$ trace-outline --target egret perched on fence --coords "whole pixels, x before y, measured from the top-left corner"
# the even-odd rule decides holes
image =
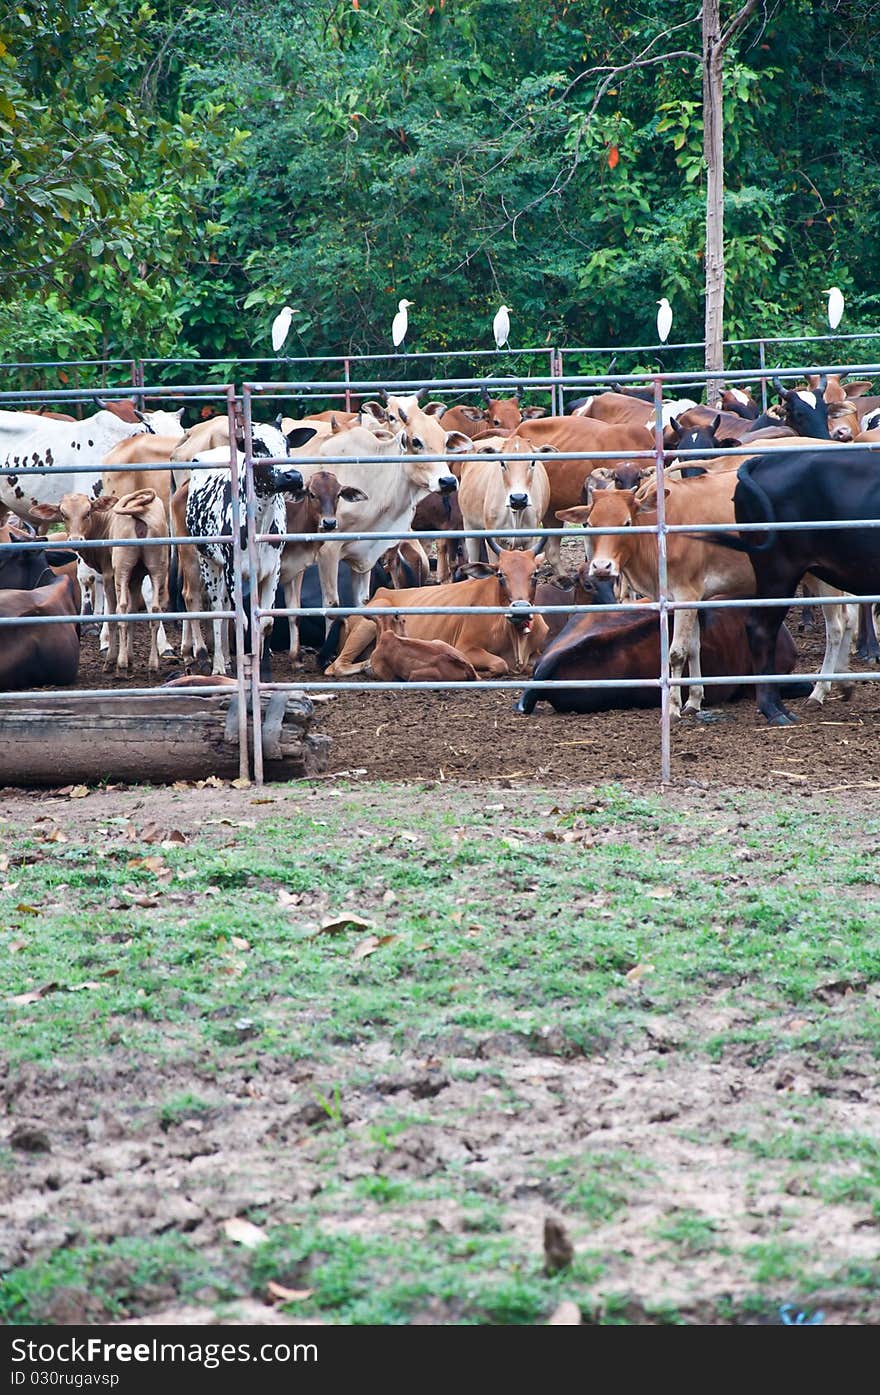
[[[510,328],[509,309],[506,305],[502,304],[495,316],[493,322],[493,332],[497,348],[500,350],[508,344]]]
[[[401,299],[398,304],[398,310],[392,322],[392,342],[395,349],[404,344],[408,328],[408,318],[407,309],[415,304],[407,299]]]
[[[291,307],[285,306],[276,317],[272,324],[271,335],[273,351],[277,354],[283,346],[287,338],[289,332],[293,311]]]
[[[827,290],[823,290],[822,294],[828,296],[828,319],[829,325],[832,330],[836,329],[840,323],[843,315],[845,302],[844,297],[839,288],[834,286]]]
[[[657,317],[657,328],[659,341],[663,343],[667,341],[672,325],[673,319],[673,315],[670,303],[666,297],[660,299],[657,303],[660,307]]]

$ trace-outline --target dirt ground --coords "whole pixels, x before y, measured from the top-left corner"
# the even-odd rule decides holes
[[[527,718],[512,711],[518,691],[471,692],[345,692],[318,707],[317,728],[334,738],[329,773],[354,772],[367,779],[510,780],[564,784],[611,780],[658,780],[660,771],[659,712],[655,710],[615,711],[589,715],[557,714],[544,702]],[[880,788],[877,748],[880,725],[880,686],[861,682],[847,701],[837,688],[820,711],[807,711],[804,698],[790,702],[800,721],[794,727],[770,728],[757,712],[752,694],[712,709],[711,689],[707,689],[708,714],[702,720],[684,719],[672,732],[672,772],[674,780],[781,788]],[[103,675],[94,628],[84,632],[79,688],[127,686]],[[800,671],[815,671],[821,665],[824,632],[818,627],[797,635]],[[321,677],[310,655],[303,666],[292,667],[285,655],[274,654],[273,679],[288,682]],[[139,626],[135,639],[137,663],[131,684],[151,685],[146,672],[147,637]],[[179,664],[165,664],[158,683],[181,671]]]
[[[621,1172],[632,1190],[626,1207],[580,1223],[575,1244],[602,1258],[604,1302],[586,1320],[655,1321],[657,1305],[666,1305],[685,1322],[779,1321],[747,1313],[748,1282],[731,1276],[729,1253],[772,1244],[780,1226],[779,1193],[797,1216],[795,1232],[828,1267],[874,1263],[877,1228],[865,1206],[828,1204],[808,1166],[795,1173],[785,1160],[767,1161],[761,1187],[755,1186],[755,1162],[726,1143],[741,1134],[773,1139],[781,1102],[820,1101],[822,1127],[837,1138],[859,1133],[880,1104],[880,1088],[863,1055],[841,1059],[833,1072],[791,1042],[804,1024],[793,1010],[778,1015],[779,1053],[766,1056],[745,1041],[716,1062],[682,1048],[749,1022],[748,1009],[722,988],[667,1017],[657,1012],[625,1048],[585,1056],[570,1048],[559,1029],[531,1040],[486,1031],[450,1033],[431,1050],[415,1035],[400,1050],[385,1039],[333,1045],[333,1064],[260,1054],[259,1064],[219,1060],[213,1050],[164,1063],[126,1059],[124,1019],[119,1018],[120,1059],[28,1064],[0,1074],[8,1125],[30,1127],[32,1142],[0,1176],[0,1269],[10,1271],[45,1253],[113,1243],[124,1237],[182,1236],[209,1254],[220,1245],[228,1218],[256,1212],[276,1219],[334,1186],[356,1190],[380,1172],[386,1186],[418,1186],[465,1171],[475,1192],[504,1207],[506,1233],[537,1257],[545,1217],[558,1211],[558,1188],[536,1165],[536,1155],[588,1153],[615,1180],[623,1158],[651,1160],[649,1184]],[[169,823],[194,839],[211,823],[231,826],[278,817],[278,799],[293,798],[300,813],[327,806],[329,790],[323,786],[255,799],[253,790],[99,791],[82,801],[5,791],[2,813],[18,827],[47,816],[71,840],[99,836],[126,818]],[[101,1273],[125,1311],[151,1322],[217,1322],[217,1312],[257,1324],[293,1321],[257,1297],[223,1305],[224,1288],[249,1287],[244,1253],[228,1259],[224,1285],[207,1283],[182,1304],[179,1281],[140,1272],[122,1256]],[[399,775],[419,739],[419,707],[380,695],[371,747],[386,773]],[[468,1238],[480,1221],[442,1188],[419,1201],[412,1243],[433,1235]],[[79,1279],[47,1290],[37,1319],[50,1324],[106,1321],[103,1299]],[[696,1210],[722,1235],[727,1249],[705,1252],[694,1238],[658,1250],[658,1226]],[[389,1212],[374,1205],[327,1212],[327,1230],[369,1242],[382,1234]],[[472,1312],[463,1296],[429,1300],[411,1320],[428,1324],[467,1320]],[[867,1295],[822,1294],[828,1323],[866,1320]],[[458,739],[459,763],[476,757],[494,727],[491,707]],[[367,718],[345,702],[330,705],[339,742],[356,741]],[[163,1117],[161,1101],[194,1090],[207,1105],[193,1117]],[[326,1254],[275,1275],[294,1291],[311,1288],[310,1265],[326,1261]],[[314,1100],[344,1081],[344,1114],[334,1124]],[[736,793],[717,791],[701,808],[736,816]],[[379,1147],[391,1110],[411,1124]],[[724,728],[739,756],[750,717]],[[433,700],[431,717],[462,712],[458,700]],[[507,740],[491,768],[519,768]],[[670,794],[670,813],[692,807],[692,791]],[[644,716],[626,738],[633,753],[652,719]],[[632,826],[633,846],[652,847],[657,834]],[[521,817],[540,823],[536,793]],[[564,770],[566,746],[543,758]],[[718,739],[714,727],[680,740]],[[578,724],[549,718],[561,735]],[[453,788],[437,797],[456,803]],[[841,1013],[858,1000],[841,998]]]

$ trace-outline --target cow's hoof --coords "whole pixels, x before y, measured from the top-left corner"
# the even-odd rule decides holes
[[[171,662],[176,664],[178,661],[178,657],[173,648],[169,647],[161,653],[160,658],[163,663]]]
[[[698,708],[690,704],[686,704],[680,714],[682,718],[697,719],[701,716],[701,709]]]
[[[808,713],[817,713],[822,711],[824,706],[824,702],[818,698],[809,697],[803,706]]]
[[[196,655],[191,662],[187,663],[187,670],[191,673],[204,676],[210,676],[212,673],[211,663],[206,650]]]
[[[847,702],[851,701],[855,691],[855,684],[849,683],[851,684],[841,685],[840,690],[840,696],[843,701]]]
[[[797,720],[793,714],[783,712],[779,712],[767,718],[769,726],[780,727],[795,724]]]

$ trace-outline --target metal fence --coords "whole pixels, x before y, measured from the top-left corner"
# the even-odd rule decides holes
[[[340,392],[339,380],[305,375],[301,378],[246,382],[239,391],[233,384],[134,385],[145,400],[189,404],[224,397],[231,441],[243,431],[243,458],[230,449],[232,533],[196,537],[167,535],[156,544],[223,543],[231,547],[234,583],[231,611],[169,611],[105,616],[112,623],[224,619],[233,622],[236,639],[235,671],[241,776],[264,781],[261,696],[274,691],[339,692],[373,689],[406,692],[428,689],[533,690],[539,693],[562,688],[659,688],[660,779],[665,784],[671,779],[670,618],[679,610],[840,604],[834,597],[676,601],[669,592],[667,551],[669,535],[694,531],[695,525],[668,525],[665,518],[663,429],[660,408],[665,397],[687,394],[713,376],[732,384],[754,380],[757,373],[796,381],[813,372],[880,376],[880,363],[766,368],[762,351],[759,367],[709,375],[705,371],[614,374],[563,374],[561,359],[550,363],[550,373],[527,377],[528,388],[548,394],[554,407],[568,395],[602,390],[614,383],[651,387],[654,397],[654,448],[624,452],[629,459],[655,465],[657,523],[637,527],[589,529],[590,536],[636,532],[657,537],[657,582],[654,600],[598,606],[533,606],[534,612],[547,615],[617,611],[659,615],[660,661],[658,676],[634,680],[534,680],[524,676],[453,683],[380,683],[373,679],[265,681],[260,678],[260,620],[286,615],[292,624],[305,615],[331,619],[370,612],[363,606],[260,608],[257,586],[252,584],[246,621],[243,576],[257,577],[259,549],[285,542],[315,542],[315,534],[264,535],[257,531],[253,444],[254,409],[274,417],[278,398],[320,402]],[[352,379],[348,371],[342,392],[360,397],[377,395],[382,389],[406,395],[423,387],[432,395],[461,396],[486,388],[503,397],[524,381],[521,376],[447,378]],[[877,681],[880,672],[783,675],[735,675],[676,679],[675,687],[754,684],[756,677],[784,684],[808,681]],[[486,529],[420,533],[408,529],[394,532],[335,532],[322,546],[338,546],[348,541],[396,542],[405,537],[427,540],[493,537]],[[64,690],[70,697],[113,699],[138,695],[160,702],[168,695],[161,687]],[[259,463],[335,469],[347,458],[298,452],[294,460],[284,457]],[[403,608],[409,614],[507,614],[510,607],[426,606]],[[90,389],[65,388],[38,392],[39,401],[56,405],[92,399]],[[563,528],[505,529],[495,535],[506,538],[587,537]],[[553,458],[597,462],[620,460],[622,451],[563,452]],[[817,520],[777,528],[880,527],[880,519],[829,523]],[[0,409],[18,409],[33,399],[33,389],[0,392]],[[38,702],[45,690],[0,694],[2,705]],[[28,474],[68,475],[82,473],[82,467],[30,467]],[[24,623],[65,623],[61,616],[0,620],[0,627]],[[757,453],[754,445],[712,452],[732,460]],[[131,395],[132,386],[103,389],[106,399]],[[192,697],[231,692],[227,685],[194,690]],[[162,462],[102,468],[167,470]],[[731,523],[698,525],[701,533],[730,531]],[[823,448],[841,454],[864,447],[834,443]],[[707,451],[677,451],[680,459],[705,459]],[[362,455],[360,464],[387,464],[389,457]],[[27,473],[4,462],[0,478]],[[766,525],[739,524],[736,531],[766,531]],[[419,461],[440,463],[449,457],[420,455]],[[88,547],[98,549],[126,544],[96,541]],[[252,736],[253,770],[249,769],[248,736]],[[880,603],[880,594],[852,599]],[[192,462],[192,471],[218,467]],[[395,614],[400,608],[383,606],[383,614]],[[188,695],[186,689],[174,689],[175,699]],[[46,544],[37,540],[21,546],[39,548]],[[504,458],[480,453],[480,460]],[[774,447],[781,454],[797,448]]]

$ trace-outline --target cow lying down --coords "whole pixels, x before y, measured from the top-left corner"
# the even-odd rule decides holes
[[[17,691],[39,686],[74,684],[77,678],[80,654],[79,628],[80,592],[75,579],[76,555],[70,552],[55,550],[29,550],[15,546],[17,542],[31,542],[30,534],[4,526],[0,531],[0,616],[6,619],[36,619],[46,616],[69,616],[71,623],[3,626],[0,632],[0,691]]]
[[[428,682],[475,681],[477,677],[475,669],[457,649],[444,641],[406,638],[404,616],[377,616],[373,621],[379,636],[366,671],[381,681]]]
[[[549,645],[534,668],[533,678],[543,680],[628,680],[656,678],[660,671],[659,615],[652,611],[641,614],[630,612],[593,613],[575,616]],[[744,675],[753,672],[743,610],[706,610],[700,612],[701,664],[703,676]],[[547,701],[558,712],[590,713],[599,711],[660,706],[660,689],[655,687],[525,690],[515,709],[529,715],[539,701]],[[795,644],[785,625],[780,629],[774,671],[781,674],[792,673],[796,658]],[[712,702],[729,702],[753,692],[749,684],[712,685]],[[806,683],[789,687],[790,696],[807,696],[812,688]]]

